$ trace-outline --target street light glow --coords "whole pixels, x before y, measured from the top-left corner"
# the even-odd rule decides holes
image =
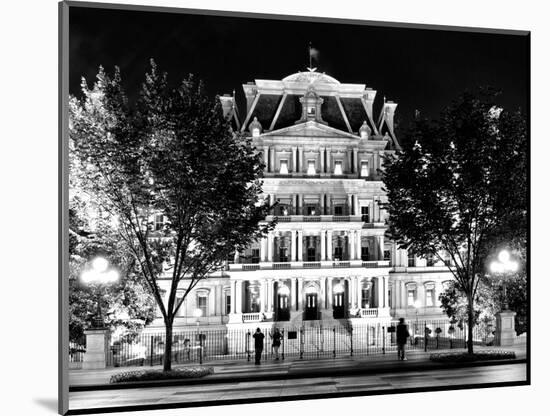
[[[510,259],[510,255],[508,251],[506,250],[502,250],[498,255],[498,260],[503,263],[508,263]]]
[[[102,273],[106,271],[108,266],[108,262],[105,258],[101,257],[96,257],[92,262],[92,268],[99,273]]]

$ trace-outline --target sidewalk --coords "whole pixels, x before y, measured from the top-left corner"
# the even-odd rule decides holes
[[[202,378],[192,379],[109,384],[109,380],[112,375],[124,372],[156,369],[160,370],[162,366],[128,367],[121,367],[98,370],[69,370],[69,377],[70,391],[77,391],[132,388],[152,386],[157,387],[163,386],[209,384],[242,381],[276,380],[309,377],[363,375],[371,373],[397,372],[419,370],[430,370],[465,367],[477,367],[491,365],[522,363],[526,363],[526,345],[519,345],[510,347],[476,347],[474,351],[491,350],[499,350],[514,351],[517,359],[511,360],[481,361],[470,363],[437,363],[429,360],[429,356],[434,353],[463,352],[463,349],[420,351],[409,351],[407,355],[407,361],[398,361],[395,352],[383,355],[339,356],[335,358],[305,358],[301,360],[295,356],[288,357],[284,360],[274,361],[270,360],[262,361],[261,366],[256,366],[253,361],[210,361],[202,365],[214,368],[214,374]],[[200,364],[193,363],[188,365],[195,366]],[[173,368],[183,367],[176,364]]]

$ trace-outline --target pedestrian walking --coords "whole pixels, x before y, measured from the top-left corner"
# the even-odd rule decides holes
[[[253,336],[255,341],[255,365],[259,365],[260,364],[263,347],[264,334],[261,332],[260,328],[257,328],[257,329]]]
[[[405,322],[404,318],[400,318],[397,326],[396,333],[397,351],[399,360],[407,360],[405,356],[405,345],[410,335]]]
[[[281,340],[282,336],[278,328],[275,328],[274,331],[273,335],[271,336],[273,340],[272,345],[273,350],[275,355],[275,360],[279,360],[279,348],[281,344]]]

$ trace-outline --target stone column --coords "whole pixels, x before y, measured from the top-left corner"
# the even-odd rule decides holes
[[[356,216],[361,215],[361,212],[359,204],[359,198],[358,194],[355,194],[354,209],[354,213]]]
[[[321,230],[320,236],[321,242],[321,261],[325,261],[326,259],[326,232],[325,230]]]
[[[298,306],[297,300],[296,283],[297,279],[295,278],[291,278],[290,281],[290,310],[292,311],[296,311],[297,309],[297,304]]]
[[[377,285],[377,307],[379,308],[383,307],[384,296],[383,281],[383,277],[379,276],[376,283]]]
[[[307,166],[305,166],[305,158],[303,146],[300,146],[299,148],[299,152],[298,156],[300,167],[299,165],[300,172],[304,173],[307,172]]]
[[[357,285],[356,298],[357,307],[360,308],[361,308],[362,293],[362,282],[360,278],[358,278],[356,284]]]
[[[267,291],[266,282],[267,281],[263,280],[260,283],[260,312],[266,312],[266,306]]]
[[[108,346],[108,339],[109,331],[105,328],[91,328],[84,331],[86,338],[86,351],[83,357],[82,368],[83,370],[98,369],[104,369],[106,366],[106,354]]]
[[[267,253],[268,251],[268,257],[267,261],[269,262],[273,262],[274,240],[273,232],[271,230],[268,234],[268,248]]]
[[[352,161],[351,163],[352,156],[352,152],[349,148],[345,151],[346,155],[346,163],[348,166],[348,170],[347,168],[345,172],[342,173],[352,173]]]
[[[276,172],[275,161],[275,147],[273,146],[271,146],[270,151],[271,168],[271,172]]]
[[[297,233],[294,229],[290,231],[291,235],[291,239],[290,237],[291,242],[290,243],[291,257],[291,261],[294,262],[296,261],[296,255],[297,247],[296,242],[297,238],[296,237]]]
[[[259,246],[260,250],[260,261],[262,262],[266,261],[266,249],[265,245],[266,239],[261,237]]]
[[[303,232],[302,230],[298,230],[298,261],[303,261]]]
[[[324,215],[325,210],[324,206],[325,208],[324,202],[325,196],[326,195],[322,194],[320,196],[320,215]]]
[[[300,279],[295,279],[297,283],[296,296],[296,310],[298,311],[302,311],[302,291],[303,281],[299,280]]]
[[[380,235],[382,236],[377,236],[377,242],[378,260],[383,260],[384,256],[384,235]]]
[[[230,293],[231,299],[230,297],[231,305],[231,313],[236,313],[236,281],[230,281]]]
[[[239,264],[240,254],[238,250],[235,250],[234,257],[234,264]]]
[[[374,165],[372,171],[373,171],[373,175],[378,175],[377,170],[379,167],[379,154],[376,150],[374,153]]]
[[[268,172],[269,172],[269,161],[268,157],[269,151],[269,146],[263,146],[263,159],[265,166],[265,171]]]
[[[359,230],[357,231],[356,248],[356,258],[360,260],[361,258],[361,253],[362,247],[361,238],[362,238],[361,234],[361,230]]]
[[[353,148],[353,157],[354,169],[354,173],[358,173],[360,172],[360,168],[358,158],[358,150],[357,148]]]
[[[235,301],[236,307],[236,314],[243,313],[242,303],[243,305],[243,287],[242,283],[244,283],[240,280],[238,280],[236,286],[236,297]]]
[[[389,298],[388,294],[389,288],[389,278],[388,276],[384,276],[383,278],[384,288],[383,287],[384,293],[384,299],[383,306],[385,307],[389,307]]]
[[[348,194],[348,202],[347,215],[352,215],[352,195],[350,194]]]
[[[333,260],[332,241],[332,230],[327,230],[327,260],[331,261],[332,260]]]
[[[326,167],[327,173],[332,174],[331,156],[331,148],[329,147],[326,148],[327,154],[327,165]]]
[[[356,230],[351,230],[349,234],[349,246],[350,260],[354,260],[355,258],[355,254],[356,242],[355,244],[356,238]]]
[[[332,277],[329,277],[328,279],[327,298],[327,309],[331,309],[332,307]]]
[[[267,282],[267,308],[268,312],[272,312],[273,310],[274,289],[274,283],[273,279],[268,279]]]
[[[325,172],[324,168],[325,168],[324,160],[324,156],[325,148],[324,147],[320,147],[319,151],[320,159],[320,172],[321,174]]]
[[[295,147],[292,147],[292,157],[291,168],[291,172],[296,172],[296,155],[297,147],[293,146]]]

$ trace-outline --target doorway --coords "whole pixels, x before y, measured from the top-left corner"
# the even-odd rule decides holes
[[[306,301],[305,314],[304,319],[307,320],[314,320],[318,319],[318,297],[317,293],[306,293]]]
[[[284,294],[278,294],[277,297],[277,321],[289,321],[290,319],[289,299],[288,295]]]

